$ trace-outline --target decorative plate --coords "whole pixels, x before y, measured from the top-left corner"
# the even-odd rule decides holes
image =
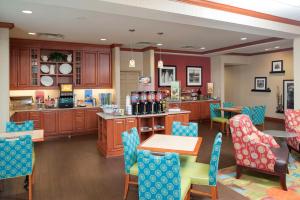
[[[50,76],[42,76],[41,79],[41,84],[48,87],[48,86],[52,86],[54,82],[53,78]]]
[[[60,65],[59,69],[60,73],[65,74],[70,74],[72,71],[72,66],[69,64],[65,63],[61,65]]]
[[[44,73],[49,73],[50,70],[48,66],[44,64],[42,65],[41,66],[41,71]]]

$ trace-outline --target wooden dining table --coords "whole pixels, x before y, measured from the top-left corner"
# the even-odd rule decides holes
[[[7,139],[12,139],[20,137],[18,136],[31,135],[32,137],[32,141],[35,142],[43,142],[44,140],[44,130],[40,129],[38,130],[27,131],[15,132],[0,132],[0,137],[3,137]]]
[[[232,107],[225,107],[215,108],[216,110],[220,110],[220,111],[233,113],[240,114],[242,112],[242,108],[244,107],[241,106],[236,106]]]
[[[171,135],[157,134],[154,134],[147,139],[138,146],[137,148],[141,150],[150,150],[150,151],[163,153],[168,152],[172,152],[184,155],[190,155],[197,156],[202,142],[202,138],[200,137],[177,136]]]

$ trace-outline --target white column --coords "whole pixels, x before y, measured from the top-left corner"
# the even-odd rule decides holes
[[[294,108],[296,109],[300,109],[300,38],[296,38],[295,40],[294,38],[293,49],[293,57],[294,63],[293,61],[294,73]]]
[[[7,28],[0,28],[0,76],[1,74],[0,81],[0,89],[1,93],[0,98],[0,130],[1,132],[5,130],[5,125],[7,121],[9,121],[10,116],[9,115],[9,29]]]
[[[154,90],[155,86],[155,79],[154,81],[155,75],[155,53],[153,49],[152,49],[145,51],[143,54],[143,75],[146,76],[150,76],[151,78],[151,90]]]
[[[220,101],[224,101],[225,96],[224,89],[225,89],[224,82],[225,81],[224,78],[225,74],[224,73],[224,64],[222,61],[222,57],[220,56],[213,56],[211,59],[211,81],[213,82],[214,86],[214,91],[213,95],[214,97],[218,97],[222,100]]]
[[[115,92],[114,94],[114,98],[115,104],[119,105],[120,107],[120,47],[114,47],[112,50],[112,70],[113,74],[112,75],[113,83],[113,87]]]

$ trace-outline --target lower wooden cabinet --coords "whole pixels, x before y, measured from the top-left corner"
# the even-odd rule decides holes
[[[74,128],[76,133],[81,132],[85,130],[85,111],[81,109],[78,109],[74,110]]]
[[[171,134],[172,132],[172,125],[174,121],[186,123],[190,122],[189,121],[189,114],[176,114],[172,115],[173,114],[166,116],[165,130],[165,134]]]
[[[57,111],[53,110],[55,111],[42,111],[41,114],[41,119],[42,129],[44,129],[44,136],[47,137],[51,136],[58,135],[58,131],[57,124],[58,122]]]
[[[39,112],[32,111],[34,112],[29,112],[29,114],[28,119],[33,121],[34,123],[34,128],[37,129],[41,129],[41,122],[40,117],[41,119],[41,113]]]
[[[73,118],[74,114],[74,110],[62,110],[57,112],[58,114],[58,132],[61,134],[69,134],[73,132],[74,130],[74,120]]]
[[[116,149],[122,148],[123,144],[122,146],[122,134],[125,130],[126,132],[126,120],[124,119],[115,119],[113,123],[114,130],[113,133],[113,148]]]
[[[86,131],[94,131],[98,129],[97,121],[97,117],[96,113],[100,111],[99,110],[98,108],[89,108],[91,109],[86,109],[85,112],[85,127]]]

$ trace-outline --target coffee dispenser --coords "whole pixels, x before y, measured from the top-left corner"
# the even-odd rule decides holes
[[[146,112],[147,114],[151,114],[155,113],[154,110],[155,96],[154,91],[148,91],[147,93],[147,97]]]
[[[146,112],[146,108],[148,103],[147,100],[147,95],[145,91],[139,93],[140,97],[139,105],[138,108],[139,108],[138,111],[139,114],[147,114]]]
[[[156,91],[158,92],[155,92],[155,100],[153,108],[154,106],[154,112],[157,113],[161,113],[162,111],[162,107],[161,103],[162,99],[162,95],[160,91]]]
[[[138,92],[131,92],[131,98],[132,114],[134,115],[138,115],[139,113],[139,105],[140,97]]]

